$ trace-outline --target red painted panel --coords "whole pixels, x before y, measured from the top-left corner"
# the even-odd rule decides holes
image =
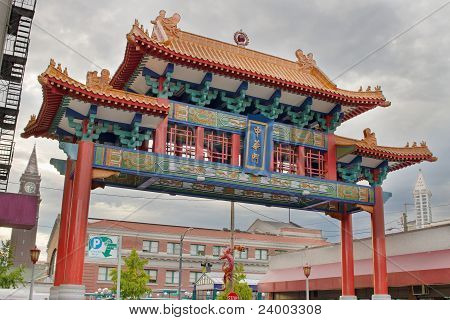
[[[21,194],[8,193],[2,192],[0,195],[0,227],[6,227],[31,230],[36,224],[36,218],[39,198],[36,196]]]
[[[326,179],[331,180],[337,180],[336,155],[336,138],[334,134],[329,132],[328,137],[328,150],[326,156]]]

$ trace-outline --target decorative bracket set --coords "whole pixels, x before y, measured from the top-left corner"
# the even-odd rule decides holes
[[[222,91],[211,87],[213,76],[210,72],[206,73],[202,81],[198,84],[173,79],[174,65],[169,63],[164,72],[160,74],[145,67],[141,70],[149,89],[146,94],[162,98],[170,98],[176,93],[178,95],[185,93],[190,103],[203,107],[207,106],[218,97],[221,108],[239,114],[244,112],[256,114],[259,113],[272,120],[280,119],[283,120],[290,120],[296,126],[300,128],[311,127],[316,125],[322,130],[326,132],[334,132],[341,123],[343,119],[343,113],[341,109],[341,105],[337,104],[330,112],[326,113],[311,110],[313,102],[312,97],[308,97],[298,106],[285,105],[280,102],[281,96],[281,89],[276,89],[270,98],[266,100],[252,97],[247,95],[249,85],[247,81],[243,81],[235,92]]]
[[[105,133],[111,133],[118,137],[121,147],[132,148],[140,147],[145,140],[149,140],[151,136],[151,131],[141,127],[142,119],[142,114],[136,113],[130,125],[121,125],[103,120],[99,120],[96,118],[97,114],[97,106],[92,104],[86,117],[71,109],[66,109],[66,114],[69,126],[75,130],[75,136],[81,140],[95,141],[99,139],[100,134]]]
[[[338,174],[342,181],[350,183],[355,183],[360,180],[367,180],[372,187],[380,186],[386,178],[389,171],[388,161],[383,161],[380,165],[375,168],[371,168],[362,166],[362,157],[357,155],[351,162],[346,164],[342,163],[338,163],[337,168]]]

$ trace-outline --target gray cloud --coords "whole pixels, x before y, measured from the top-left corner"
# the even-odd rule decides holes
[[[320,68],[332,78],[389,39],[441,5],[441,1],[352,1],[348,0],[312,1],[199,1],[70,1],[48,0],[38,2],[35,20],[37,24],[86,56],[96,64],[114,71],[122,60],[126,43],[125,35],[130,29],[135,17],[150,28],[150,21],[163,7],[168,13],[179,12],[182,17],[180,27],[185,30],[221,40],[231,42],[233,33],[242,28],[251,38],[250,48],[293,60],[295,50],[300,48],[307,52],[313,52]],[[447,105],[450,100],[449,83],[450,22],[447,18],[450,8],[445,8],[337,80],[338,87],[355,90],[361,85],[381,85],[392,106],[386,109],[378,108],[342,125],[336,133],[352,137],[361,137],[363,128],[370,127],[376,132],[379,144],[403,146],[407,141],[426,140],[431,149],[440,159],[437,163],[420,165],[433,192],[433,201],[435,205],[448,203],[450,190],[448,158],[448,139],[450,118]],[[31,114],[37,114],[43,97],[37,77],[46,67],[51,56],[68,68],[71,77],[84,81],[87,70],[92,70],[96,67],[34,26],[24,86],[18,129],[18,134],[22,131]],[[131,220],[158,223],[223,228],[229,225],[229,205],[224,202],[177,201],[184,198],[164,195],[160,198],[177,200],[156,200],[131,216]],[[22,139],[17,135],[11,182],[17,182],[24,169],[33,144],[37,143],[39,163],[44,187],[63,188],[63,178],[48,164],[51,157],[65,158],[55,141],[40,139]],[[386,220],[393,227],[399,227],[395,220],[399,218],[403,203],[412,201],[411,194],[419,166],[392,173],[384,185],[385,190],[393,192],[393,197],[386,205]],[[90,217],[123,218],[144,204],[146,200],[92,195]],[[59,211],[62,193],[57,190],[42,189],[42,199],[38,245],[44,248],[54,220]],[[299,224],[324,229],[332,241],[339,240],[338,223],[318,213],[292,210],[292,219]],[[368,214],[361,213],[353,217],[357,237],[370,236]],[[287,210],[247,205],[253,210],[283,221],[287,221]],[[237,226],[243,230],[258,216],[237,205]],[[95,193],[109,193],[152,198],[157,194],[137,192],[109,188]],[[433,210],[435,220],[448,218],[448,207],[438,207]],[[0,236],[7,237],[9,230],[1,229]],[[17,191],[17,184],[11,184],[9,191]]]

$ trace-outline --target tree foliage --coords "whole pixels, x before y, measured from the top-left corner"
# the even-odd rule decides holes
[[[120,289],[120,294],[122,299],[127,299],[136,300],[140,298],[147,293],[151,292],[151,289],[147,287],[147,285],[150,279],[149,275],[145,272],[144,267],[148,261],[147,259],[141,259],[137,253],[135,249],[133,249],[129,257],[125,258],[125,267],[121,270]],[[117,291],[117,270],[113,269],[111,272],[112,279],[114,283],[112,290],[115,292]]]
[[[224,291],[221,292],[217,297],[218,300],[227,300],[227,296],[231,291],[235,292],[238,296],[240,300],[252,300],[252,290],[249,285],[245,282],[246,276],[244,272],[244,268],[243,264],[236,264],[233,274],[233,290],[231,290],[231,286],[232,285],[228,284]]]
[[[20,284],[24,284],[23,272],[24,270],[23,265],[13,269],[13,257],[14,249],[11,244],[10,239],[5,241],[1,241],[0,248],[0,288],[17,288]]]

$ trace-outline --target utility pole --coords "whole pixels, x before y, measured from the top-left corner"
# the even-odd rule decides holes
[[[408,230],[407,219],[407,215],[405,211],[402,215],[402,216],[403,232],[407,232]]]
[[[288,208],[288,219],[289,225],[291,222],[291,210],[292,209]]]

